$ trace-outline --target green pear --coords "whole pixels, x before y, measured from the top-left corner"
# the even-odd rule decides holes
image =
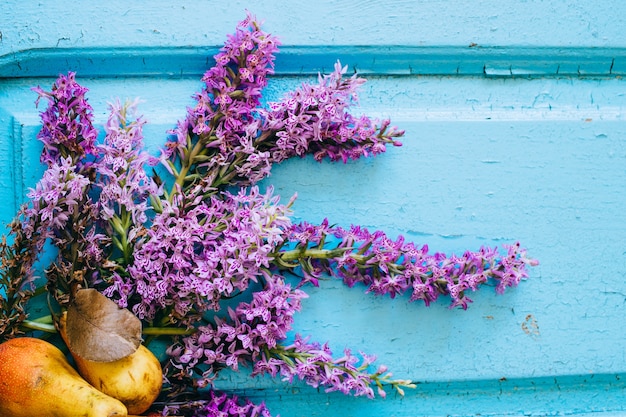
[[[99,391],[83,379],[69,363],[63,353],[55,346],[44,340],[28,337],[9,339],[0,345],[0,417],[124,417],[129,415],[123,403]]]

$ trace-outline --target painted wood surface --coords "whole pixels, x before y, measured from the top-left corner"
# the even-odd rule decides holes
[[[568,3],[553,1],[502,2],[422,1],[304,2],[151,2],[149,7],[117,1],[73,7],[5,0],[0,19],[0,93],[0,222],[7,222],[41,174],[36,137],[39,120],[31,85],[49,86],[58,72],[77,69],[81,83],[87,86],[98,124],[106,120],[106,102],[118,96],[144,99],[141,109],[149,122],[144,132],[153,150],[163,143],[166,133],[184,113],[211,54],[248,8],[266,21],[265,29],[281,37],[286,51],[268,88],[267,99],[275,99],[342,57],[368,74],[358,112],[388,118],[407,131],[403,146],[376,158],[343,164],[317,163],[310,159],[290,160],[276,167],[262,186],[273,185],[285,201],[297,191],[294,219],[318,222],[324,217],[346,226],[353,223],[387,231],[450,254],[520,240],[541,263],[519,287],[501,296],[487,288],[475,294],[469,310],[449,310],[445,299],[428,308],[402,299],[378,298],[327,280],[309,297],[296,321],[296,329],[341,350],[344,346],[374,354],[400,377],[412,378],[420,384],[402,399],[371,400],[350,398],[276,380],[247,378],[245,372],[224,374],[216,384],[267,402],[273,412],[285,416],[599,415],[619,415],[626,410],[626,355],[624,351],[626,300],[626,83],[620,74],[626,71],[626,3],[617,1]]]
[[[419,45],[440,46],[476,44],[486,46],[522,45],[539,47],[550,46],[626,47],[623,29],[626,25],[626,5],[618,1],[595,2],[591,1],[567,2],[534,0],[518,1],[477,0],[470,3],[462,0],[374,0],[352,1],[320,0],[315,2],[280,0],[245,1],[239,0],[224,2],[201,0],[175,2],[156,0],[149,5],[118,0],[105,2],[87,1],[75,8],[61,2],[22,2],[14,0],[3,0],[2,46],[8,53],[30,48],[82,46],[202,46],[222,44],[225,33],[230,33],[245,9],[252,11],[264,20],[269,31],[280,36],[286,45]]]

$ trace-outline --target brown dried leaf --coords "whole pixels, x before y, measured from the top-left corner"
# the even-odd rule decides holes
[[[82,289],[77,292],[73,302],[68,306],[67,315],[66,331],[68,342],[68,346],[73,353],[87,360],[99,362],[110,362],[121,359],[135,352],[141,343],[141,321],[127,309],[123,309],[95,289]]]

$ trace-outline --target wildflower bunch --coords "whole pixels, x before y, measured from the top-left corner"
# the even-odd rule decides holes
[[[410,301],[423,300],[427,306],[443,294],[452,298],[451,306],[466,309],[471,300],[466,294],[492,282],[499,293],[528,276],[527,267],[537,265],[516,242],[501,253],[493,247],[459,255],[429,254],[429,248],[357,226],[343,227],[290,222],[293,199],[282,205],[271,188],[261,193],[256,182],[270,174],[271,166],[289,158],[310,155],[317,160],[343,161],[381,154],[389,145],[397,147],[404,132],[383,121],[351,114],[350,107],[357,102],[357,89],[366,81],[356,75],[345,77],[347,69],[337,62],[331,74],[319,76],[317,84],[305,84],[278,102],[262,105],[262,91],[273,71],[279,40],[261,30],[260,23],[248,14],[215,57],[215,65],[203,75],[204,88],[194,96],[195,104],[172,132],[158,159],[143,151],[143,118],[136,113],[138,102],[112,102],[102,145],[98,143],[85,88],[76,83],[75,74],[61,75],[49,91],[34,89],[49,105],[41,114],[42,161],[47,169],[11,225],[12,242],[1,242],[0,299],[0,336],[12,338],[33,322],[27,320],[26,302],[36,290],[33,266],[49,241],[57,248],[57,255],[45,270],[46,288],[63,309],[79,287],[94,287],[142,319],[146,338],[168,337],[164,377],[167,383],[159,404],[162,415],[269,417],[267,408],[213,389],[213,381],[222,370],[250,367],[252,376],[268,375],[354,396],[385,397],[387,385],[401,394],[412,382],[394,378],[384,365],[375,366],[375,356],[344,349],[343,355],[334,355],[327,343],[309,342],[309,338],[293,332],[294,315],[301,309],[307,285],[316,285],[323,274],[340,279],[348,286],[364,285],[367,292],[393,297],[410,293]],[[159,162],[165,170],[147,172]],[[286,275],[300,278],[288,282]]]

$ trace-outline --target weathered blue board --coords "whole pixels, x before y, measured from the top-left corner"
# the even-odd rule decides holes
[[[284,45],[268,93],[274,99],[321,71],[329,70],[337,59],[366,75],[359,112],[389,118],[406,132],[403,146],[376,158],[343,164],[317,163],[311,159],[291,160],[276,167],[264,186],[272,184],[285,201],[296,192],[295,219],[319,222],[325,217],[340,225],[358,224],[405,236],[436,251],[450,253],[520,241],[541,263],[520,286],[500,296],[487,288],[475,294],[469,310],[450,310],[445,299],[428,308],[400,299],[377,298],[328,280],[306,300],[296,320],[297,329],[340,350],[345,346],[375,354],[398,376],[420,383],[403,398],[356,399],[268,379],[250,379],[244,374],[225,373],[216,384],[266,401],[272,411],[284,417],[326,416],[623,415],[626,403],[626,79],[626,1],[593,2],[527,1],[520,2],[371,0],[367,1],[152,1],[141,4],[119,1],[68,4],[3,0],[0,21],[0,222],[7,223],[41,174],[37,135],[39,120],[31,85],[49,86],[59,72],[77,71],[100,124],[106,119],[106,102],[116,97],[142,97],[147,139],[155,149],[184,112],[212,55],[248,9],[266,22],[264,28],[281,38]]]

